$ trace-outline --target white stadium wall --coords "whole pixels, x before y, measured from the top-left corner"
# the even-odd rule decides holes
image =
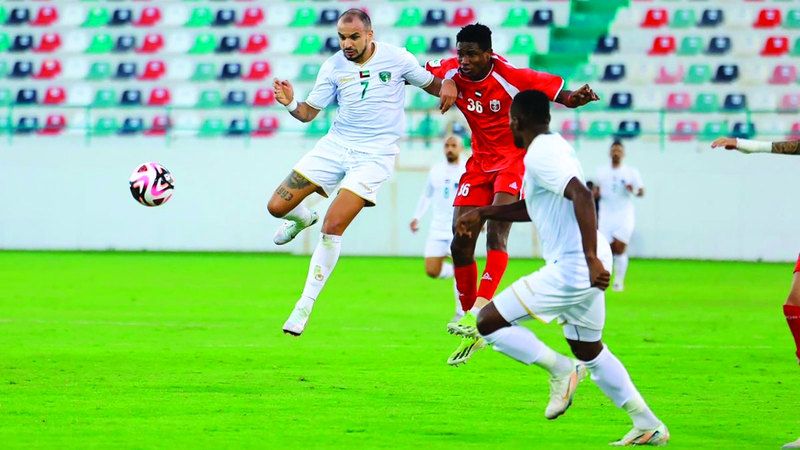
[[[169,142],[158,138],[86,138],[68,135],[56,138],[13,137],[0,148],[0,249],[136,250],[309,252],[318,237],[318,226],[285,248],[272,245],[272,234],[279,221],[266,214],[266,199],[303,152],[313,147],[314,140],[292,136],[253,140],[180,138]],[[667,144],[663,150],[658,143],[639,138],[628,145],[628,162],[640,169],[646,186],[646,197],[637,200],[637,226],[630,254],[641,257],[792,261],[800,249],[800,208],[796,203],[800,173],[800,156],[757,156],[708,150],[707,143]],[[395,178],[379,192],[379,206],[365,210],[345,235],[344,254],[377,255],[422,255],[427,219],[420,234],[412,236],[407,226],[426,177],[425,168],[440,157],[438,142],[427,149],[422,143],[404,142]],[[173,172],[176,179],[175,196],[163,207],[146,208],[133,201],[127,188],[128,175],[140,162],[157,160]],[[514,226],[509,244],[511,256],[524,257],[538,254],[535,232],[529,223]],[[608,141],[581,141],[578,152],[589,179],[599,165],[607,163]],[[322,211],[328,202],[315,200]]]

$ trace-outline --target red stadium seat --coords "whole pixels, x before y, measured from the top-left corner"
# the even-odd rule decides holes
[[[789,38],[786,36],[771,36],[766,40],[764,47],[761,52],[761,56],[781,56],[786,54],[789,50]]]
[[[673,66],[675,65],[662,65],[659,69],[658,75],[655,81],[659,84],[676,84],[682,82],[684,77],[684,69],[682,65]]]
[[[673,111],[682,111],[689,110],[692,105],[692,98],[690,94],[685,92],[678,92],[676,93],[670,93],[667,98],[666,109]]]
[[[150,106],[162,106],[170,104],[171,100],[171,96],[170,91],[166,88],[160,87],[156,87],[151,90],[148,100],[147,105]]]
[[[670,140],[682,142],[694,140],[699,131],[699,126],[698,122],[694,121],[679,121],[676,125],[674,131],[670,135]]]
[[[39,26],[50,26],[58,20],[58,12],[56,8],[51,6],[41,6],[34,20],[30,22],[32,25]]]
[[[141,80],[156,80],[160,78],[165,75],[166,71],[166,67],[164,62],[160,60],[151,60],[153,61],[148,61],[141,76],[138,78]]]
[[[137,49],[137,53],[157,53],[163,48],[164,44],[164,39],[163,35],[159,34],[147,34],[144,38],[141,47]]]
[[[157,7],[152,6],[148,6],[143,8],[141,13],[138,19],[134,23],[135,26],[144,27],[149,27],[154,25],[158,23],[161,19],[161,10]]]
[[[674,53],[676,49],[676,40],[674,36],[656,36],[653,41],[649,54],[656,56],[668,55]]]
[[[781,10],[773,8],[767,8],[760,10],[756,20],[753,25],[756,28],[772,28],[776,27],[780,25],[782,21],[782,17]]]
[[[577,136],[585,131],[585,128],[581,122],[577,120],[573,119],[567,119],[562,122],[560,134],[567,140],[575,140]]]
[[[66,119],[64,115],[60,114],[53,114],[47,116],[46,121],[44,127],[39,130],[37,134],[44,135],[56,135],[61,133],[66,127]]]
[[[44,33],[41,38],[39,44],[34,50],[35,52],[42,53],[47,53],[52,52],[56,50],[60,47],[62,42],[59,33]]]
[[[46,89],[45,96],[43,100],[43,104],[52,105],[56,105],[64,103],[66,99],[66,95],[65,91],[63,87],[51,87]]]
[[[268,40],[266,34],[253,34],[249,36],[248,41],[245,47],[240,51],[243,53],[259,53],[265,50],[268,46]]]
[[[144,135],[151,136],[161,136],[166,135],[167,131],[172,127],[172,122],[170,117],[166,115],[157,115],[153,117],[151,127],[144,132]]]
[[[787,140],[800,140],[800,122],[797,122],[793,123],[790,130],[790,134],[787,136]]]
[[[263,137],[267,137],[273,135],[278,129],[279,125],[279,121],[277,117],[273,116],[259,118],[258,123],[256,129],[252,133],[253,136]]]
[[[664,26],[668,24],[669,18],[667,10],[663,8],[654,8],[648,10],[640,26],[644,28],[658,28]]]
[[[451,26],[458,27],[462,27],[466,25],[470,24],[476,21],[476,14],[473,8],[469,7],[459,7],[455,9],[453,17],[449,24]]]
[[[51,60],[43,60],[41,64],[40,69],[38,73],[34,75],[34,78],[39,79],[51,79],[57,77],[61,72],[61,61],[53,59]]]
[[[244,10],[241,21],[237,25],[241,27],[251,27],[258,26],[264,19],[264,12],[262,8],[258,7],[248,7]]]
[[[790,84],[794,83],[797,79],[797,66],[792,64],[788,64],[784,65],[777,65],[774,69],[769,81],[770,84]]]
[[[275,102],[275,97],[273,89],[269,88],[260,88],[255,92],[255,96],[253,102],[253,106],[263,107],[272,106]]]
[[[781,99],[778,108],[779,111],[784,112],[800,112],[800,94],[796,93],[792,94],[785,94]]]
[[[269,64],[265,61],[252,61],[249,72],[243,79],[247,80],[256,81],[264,80],[271,72]]]

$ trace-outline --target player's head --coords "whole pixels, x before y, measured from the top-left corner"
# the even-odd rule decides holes
[[[462,139],[454,134],[450,134],[445,137],[444,144],[444,154],[446,158],[449,163],[454,163],[459,160],[461,154],[464,148]]]
[[[611,145],[610,150],[610,156],[613,164],[620,164],[625,155],[624,147],[623,143],[619,140],[615,140]]]
[[[353,8],[342,13],[338,20],[337,29],[339,39],[339,43],[344,55],[348,60],[356,62],[363,62],[367,50],[371,48],[373,37],[373,32],[370,17],[363,11],[359,9]]]
[[[462,75],[468,78],[477,80],[486,76],[491,65],[491,59],[493,54],[491,38],[491,30],[486,26],[479,23],[474,23],[461,28],[456,37],[457,45],[457,52],[459,64],[459,69]]]
[[[514,139],[515,145],[520,148],[526,148],[534,138],[540,134],[545,133],[549,131],[550,116],[550,101],[546,94],[540,91],[531,90],[527,90],[518,93],[514,98],[510,110],[510,126]]]

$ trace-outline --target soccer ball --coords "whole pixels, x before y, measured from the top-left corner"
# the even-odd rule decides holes
[[[148,162],[140,165],[132,174],[129,180],[131,194],[133,198],[143,205],[150,207],[158,206],[166,202],[172,197],[174,186],[174,180],[172,175],[166,168],[155,162]]]

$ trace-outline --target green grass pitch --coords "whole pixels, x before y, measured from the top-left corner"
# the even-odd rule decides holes
[[[343,257],[319,302],[305,334],[299,339],[282,335],[281,326],[304,282],[308,257],[248,254],[48,253],[0,252],[0,448],[319,448],[600,449],[629,430],[627,415],[613,406],[588,379],[580,386],[571,411],[552,423],[542,417],[548,391],[545,372],[515,362],[491,350],[480,351],[465,367],[449,368],[444,361],[458,341],[444,331],[453,303],[451,281],[426,279],[421,259]],[[673,432],[672,448],[774,449],[800,435],[800,371],[780,308],[790,285],[792,265],[632,260],[626,293],[609,293],[605,342],[626,365],[647,401]],[[558,326],[529,323],[536,333],[556,349],[567,351]],[[539,261],[511,260],[503,285],[539,266]]]

